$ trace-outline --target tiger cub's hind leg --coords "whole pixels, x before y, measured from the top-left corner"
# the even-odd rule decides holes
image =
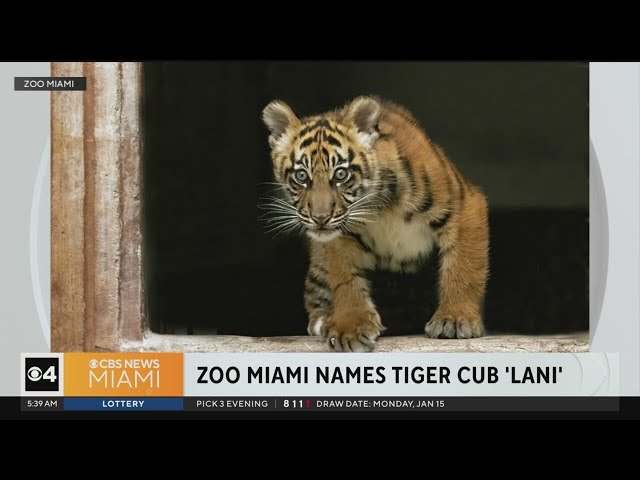
[[[459,210],[451,214],[445,224],[439,226],[438,239],[440,251],[439,307],[425,328],[426,335],[433,338],[465,338],[480,337],[485,333],[481,313],[488,271],[489,237],[487,206],[486,199],[482,193],[473,188]]]

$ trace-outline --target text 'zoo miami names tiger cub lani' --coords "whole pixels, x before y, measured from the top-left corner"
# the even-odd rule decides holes
[[[435,247],[439,250],[439,306],[431,319],[425,319],[427,336],[437,338],[468,338],[481,336],[484,330],[481,311],[488,271],[489,240],[487,202],[480,190],[465,180],[440,147],[431,142],[411,113],[402,107],[379,98],[359,97],[340,109],[307,118],[300,118],[282,101],[273,101],[263,110],[263,119],[270,132],[269,141],[275,177],[283,193],[282,198],[272,198],[275,226],[302,231],[310,238],[310,266],[305,284],[305,306],[309,316],[308,333],[325,337],[328,347],[337,351],[371,351],[384,328],[369,291],[367,272],[377,269],[407,272],[416,271]]]

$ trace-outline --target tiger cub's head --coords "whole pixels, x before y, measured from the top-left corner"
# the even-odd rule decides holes
[[[271,198],[270,208],[276,215],[272,221],[275,229],[294,230],[298,227],[312,238],[319,241],[329,241],[357,226],[357,224],[369,221],[376,208],[376,164],[373,146],[379,135],[377,126],[381,110],[379,103],[370,97],[359,97],[342,109],[323,115],[300,119],[285,102],[274,100],[263,110],[263,119],[270,132],[269,141],[275,177],[284,192],[284,199]]]

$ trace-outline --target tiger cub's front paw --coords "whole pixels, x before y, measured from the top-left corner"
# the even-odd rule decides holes
[[[331,319],[332,312],[323,310],[319,310],[312,313],[309,317],[309,321],[307,329],[308,334],[312,336],[326,336],[327,326]]]
[[[379,314],[373,309],[366,308],[364,309],[353,309],[336,312],[327,323],[326,330],[324,335],[327,341],[328,346],[334,351],[343,352],[368,352],[374,349],[376,339],[378,338],[384,329],[381,323]]]

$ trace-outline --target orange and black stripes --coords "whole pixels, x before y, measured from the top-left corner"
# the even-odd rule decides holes
[[[271,133],[269,140],[276,179],[282,184],[283,198],[274,200],[270,208],[280,216],[274,221],[289,229],[298,227],[310,237],[311,263],[305,280],[304,299],[310,321],[308,332],[325,337],[330,348],[339,351],[368,351],[384,329],[370,295],[367,272],[375,268],[406,272],[416,271],[433,251],[438,251],[440,261],[439,308],[425,328],[428,336],[465,338],[482,335],[483,329],[480,308],[488,270],[488,234],[487,203],[483,194],[466,180],[438,145],[431,142],[411,113],[402,107],[378,98],[359,97],[342,108],[312,117],[299,119],[285,103],[276,100],[264,109],[263,117]]]
[[[321,267],[315,266],[311,266],[307,275],[305,285],[305,302],[307,310],[311,311],[319,309],[328,309],[332,308],[332,292],[326,278],[327,273]]]

